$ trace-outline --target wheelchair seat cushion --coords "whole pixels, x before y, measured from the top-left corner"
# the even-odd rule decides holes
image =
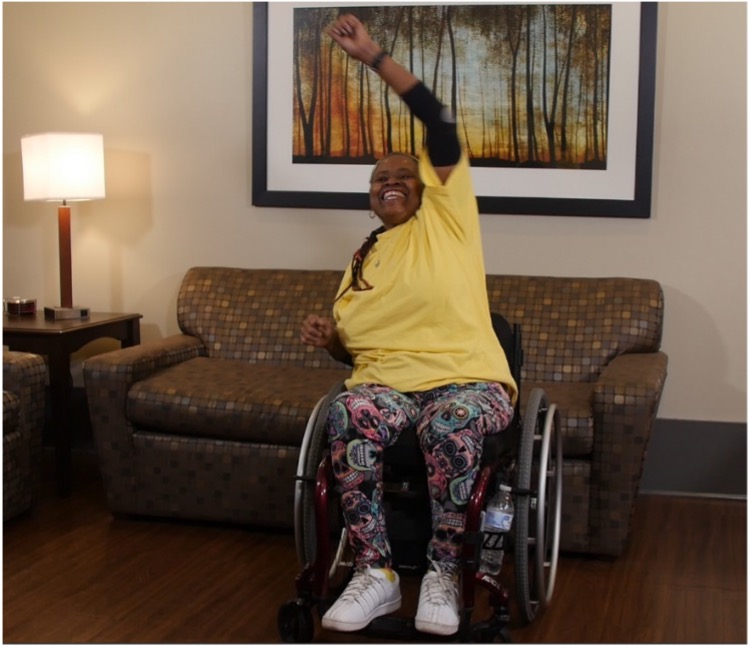
[[[280,366],[198,357],[154,374],[134,384],[129,390],[126,405],[126,417],[139,428],[175,435],[299,446],[310,413],[320,397],[331,384],[341,380],[346,371],[335,369],[320,369],[313,371],[294,366]]]

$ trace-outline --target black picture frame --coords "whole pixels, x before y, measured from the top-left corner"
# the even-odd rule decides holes
[[[657,2],[640,2],[638,57],[638,83],[635,167],[632,196],[627,199],[524,197],[477,195],[480,214],[495,214],[636,218],[649,218],[651,213],[656,65]],[[269,59],[269,2],[256,2],[253,9],[252,150],[252,204],[261,207],[272,207],[369,210],[368,192],[289,190],[274,190],[269,188],[268,161],[268,141],[269,119],[268,109]]]

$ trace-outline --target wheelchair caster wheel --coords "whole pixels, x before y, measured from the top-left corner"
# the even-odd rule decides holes
[[[278,613],[277,620],[279,635],[283,642],[288,643],[308,643],[312,642],[314,635],[314,624],[311,611],[308,607],[295,600],[291,600],[281,606]]]

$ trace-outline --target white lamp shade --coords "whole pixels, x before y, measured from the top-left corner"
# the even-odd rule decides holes
[[[57,133],[47,133],[22,137],[22,151],[24,200],[68,201],[96,199],[105,197],[103,136],[99,134]]]

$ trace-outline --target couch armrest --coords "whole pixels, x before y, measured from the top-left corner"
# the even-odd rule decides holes
[[[591,552],[619,556],[626,546],[634,502],[642,472],[645,454],[667,374],[667,356],[661,352],[639,354],[627,354],[616,357],[603,371],[595,385],[593,394],[594,440],[590,502],[590,514]]]
[[[3,350],[3,389],[15,393],[25,405],[31,403],[30,397],[38,397],[40,392],[43,394],[46,378],[46,365],[44,360],[40,355],[24,352]]]
[[[205,354],[203,345],[199,339],[187,335],[179,334],[162,339],[93,356],[84,362],[84,375],[91,380],[107,380],[113,383],[123,383],[129,386],[155,372]]]
[[[126,418],[126,400],[129,389],[136,382],[156,372],[205,354],[205,350],[200,340],[191,336],[179,334],[162,339],[94,356],[84,362],[83,371],[93,435],[98,452],[102,477],[106,484],[111,509],[116,512],[134,508],[131,502],[139,497],[134,469],[134,456],[133,427]]]
[[[45,413],[45,389],[47,369],[44,359],[39,355],[30,353],[3,350],[3,389],[12,393],[18,398],[19,412],[15,438],[8,438],[8,445],[4,441],[3,454],[4,494],[3,518],[9,518],[29,507],[38,492],[40,480],[42,439]]]

